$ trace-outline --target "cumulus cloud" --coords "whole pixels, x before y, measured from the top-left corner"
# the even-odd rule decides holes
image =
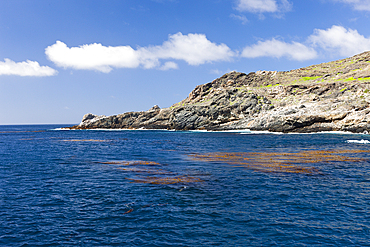
[[[274,57],[276,58],[287,57],[288,59],[302,61],[316,58],[318,55],[318,51],[323,54],[328,54],[336,56],[338,55],[346,57],[361,53],[365,51],[370,51],[370,37],[366,37],[358,33],[358,30],[347,29],[341,26],[333,25],[332,27],[325,30],[321,29],[315,29],[312,35],[309,36],[304,43],[294,42],[289,43],[272,38],[272,39],[264,41],[260,41],[255,44],[245,47],[240,56],[248,58],[265,57]]]
[[[239,11],[243,12],[262,13],[267,12],[271,13],[278,12],[285,12],[291,10],[292,6],[292,4],[287,0],[280,0],[279,2],[276,0],[237,0],[237,4],[236,9]]]
[[[40,66],[38,62],[34,61],[27,60],[22,62],[15,62],[9,59],[5,58],[4,62],[0,61],[0,75],[8,75],[29,76],[34,76],[39,77],[48,76],[52,76],[57,74],[57,71],[47,66]]]
[[[296,42],[288,43],[274,39],[264,41],[260,41],[256,44],[249,46],[245,47],[242,52],[242,57],[250,58],[263,57],[274,57],[276,58],[287,57],[288,59],[301,61],[306,60],[313,59],[317,57],[317,53],[314,49],[303,44]]]
[[[184,35],[180,33],[169,36],[169,39],[159,46],[138,47],[136,50],[129,46],[119,46],[115,47],[109,46],[104,46],[100,44],[88,44],[77,47],[73,47],[69,48],[65,43],[58,41],[54,44],[46,48],[45,52],[48,58],[58,66],[65,68],[95,70],[106,73],[110,72],[113,68],[136,68],[140,66],[147,68],[157,68],[165,70],[177,68],[177,64],[171,61],[167,62],[162,66],[160,60],[182,60],[186,62],[190,65],[198,65],[212,62],[230,60],[235,54],[229,47],[224,44],[217,44],[210,41],[202,34],[192,34]]]
[[[370,50],[370,38],[367,38],[360,34],[359,34],[357,30],[347,29],[341,26],[334,25],[330,28],[326,30],[318,29],[315,30],[313,35],[309,36],[309,40],[315,47],[319,47],[326,51],[332,53],[338,53],[342,56],[351,56],[365,51]]]
[[[134,68],[139,66],[140,62],[137,52],[129,46],[121,46],[113,47],[109,46],[107,47],[100,44],[92,44],[69,48],[66,44],[58,40],[56,43],[46,48],[45,53],[50,60],[60,67],[77,69],[96,70],[106,73],[111,72],[112,67],[121,68]]]
[[[370,11],[370,0],[334,0],[337,2],[341,2],[346,3],[352,5],[353,8],[357,10],[364,11]]]
[[[226,60],[230,60],[235,55],[227,45],[223,44],[218,45],[208,40],[204,34],[192,34],[184,35],[180,33],[169,36],[169,40],[164,42],[161,46],[154,46],[137,49],[142,58],[142,63],[156,64],[156,61],[160,59],[170,59],[183,60],[192,65],[198,65],[211,62]]]
[[[328,53],[332,55],[350,56],[370,49],[370,38],[362,36],[357,30],[347,29],[341,26],[334,26],[325,30],[321,29],[315,29],[312,35],[307,38],[305,42],[287,42],[274,38],[268,40],[260,41],[252,45],[246,46],[241,53],[231,50],[227,45],[214,43],[207,39],[204,34],[190,34],[184,35],[180,33],[169,35],[168,40],[159,45],[153,46],[139,47],[135,49],[129,46],[104,46],[101,44],[87,44],[77,47],[68,47],[65,43],[58,41],[45,49],[46,56],[59,67],[81,70],[95,70],[107,73],[116,68],[136,68],[140,67],[148,69],[156,69],[163,70],[178,69],[178,65],[175,61],[183,61],[192,66],[221,61],[229,61],[236,57],[254,58],[261,57],[287,58],[291,60],[303,61],[317,58],[319,50],[321,54]],[[40,67],[37,62],[26,61],[17,65],[29,66],[33,64],[34,70],[42,71],[51,75],[57,72],[49,67]],[[6,63],[10,63],[17,64],[7,59],[5,63],[0,63],[0,74],[4,74],[3,68]]]

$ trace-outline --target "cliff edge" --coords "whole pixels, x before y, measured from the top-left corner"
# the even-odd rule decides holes
[[[160,109],[157,105],[147,111],[137,112],[131,112],[110,116],[98,116],[91,114],[86,114],[79,125],[69,128],[74,129],[93,129],[97,128],[150,129],[201,130],[232,130],[245,129],[278,132],[298,132],[303,133],[323,131],[348,131],[358,133],[368,133],[370,129],[370,52],[365,52],[353,57],[294,70],[281,72],[273,71],[258,71],[247,74],[233,71],[211,82],[196,87],[186,99],[167,108]]]

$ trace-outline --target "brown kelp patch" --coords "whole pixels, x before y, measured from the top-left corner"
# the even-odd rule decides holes
[[[115,161],[101,162],[99,163],[106,164],[110,164],[126,166],[135,166],[139,165],[150,166],[161,166],[162,164],[156,162],[150,161],[142,161],[138,160],[140,161]]]
[[[139,160],[135,161],[118,161],[98,162],[102,164],[116,165],[118,169],[128,173],[129,177],[125,177],[133,183],[141,183],[163,185],[202,182],[201,178],[194,177],[187,174],[179,174],[176,172],[161,168],[166,165],[151,161],[143,161]]]
[[[131,182],[141,183],[160,184],[170,184],[187,183],[202,182],[202,180],[198,178],[194,177],[181,175],[182,176],[164,177],[144,177],[140,179],[136,179],[126,178],[133,181]]]
[[[303,165],[305,164],[339,162],[360,162],[365,160],[362,158],[356,158],[343,155],[344,154],[370,152],[369,150],[307,150],[309,151],[304,151],[292,153],[284,152],[247,152],[231,153],[221,152],[202,154],[193,154],[189,155],[192,159],[201,161],[212,162],[222,162],[233,165],[236,167],[246,167],[257,171],[266,172],[300,173],[307,174],[316,174],[320,171],[315,167]]]

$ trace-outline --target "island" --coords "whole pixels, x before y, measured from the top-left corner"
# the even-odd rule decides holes
[[[326,131],[344,131],[367,134],[370,130],[370,52],[365,52],[352,57],[293,70],[280,72],[274,71],[260,71],[248,73],[249,74],[233,71],[205,84],[199,85],[191,92],[187,98],[167,108],[153,107],[147,111],[131,112],[110,116],[98,116],[91,113],[84,115],[81,123],[68,129],[156,129],[179,130],[207,130],[212,131],[241,130],[281,132],[286,133],[291,132],[306,133]]]

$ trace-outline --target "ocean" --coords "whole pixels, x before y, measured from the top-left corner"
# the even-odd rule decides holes
[[[255,133],[250,131],[236,132],[207,132],[151,130],[61,130],[61,125],[0,126],[0,246],[370,246],[370,136],[344,133],[289,134]]]

